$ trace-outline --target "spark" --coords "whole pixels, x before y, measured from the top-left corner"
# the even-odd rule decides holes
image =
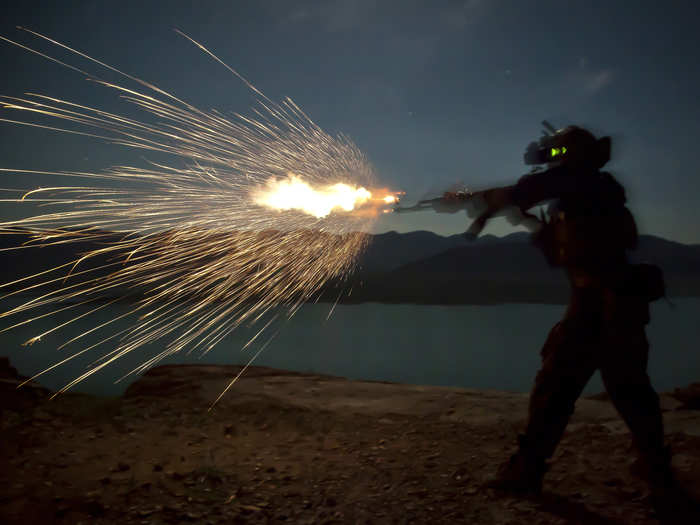
[[[201,110],[148,82],[141,80],[71,47],[26,29],[30,34],[124,78],[132,86],[116,84],[6,38],[1,39],[81,73],[97,85],[113,91],[143,112],[139,120],[77,102],[31,92],[21,97],[0,97],[0,108],[67,122],[79,129],[7,119],[1,121],[90,137],[143,151],[168,154],[172,160],[140,166],[116,166],[100,172],[0,170],[5,173],[44,174],[93,181],[89,185],[36,188],[6,202],[50,205],[50,211],[0,223],[0,233],[29,235],[30,240],[19,248],[90,242],[95,247],[74,260],[0,286],[9,291],[5,297],[31,292],[34,297],[2,313],[0,317],[23,316],[48,306],[49,313],[28,318],[13,327],[81,306],[89,309],[26,341],[29,346],[119,300],[128,300],[130,311],[106,322],[96,320],[91,329],[69,338],[60,347],[78,345],[87,334],[102,333],[99,342],[78,350],[30,379],[97,348],[104,350],[87,371],[66,385],[60,393],[133,351],[155,341],[167,341],[162,351],[129,373],[140,373],[176,352],[200,350],[205,355],[236,328],[267,320],[263,332],[282,306],[290,319],[306,301],[317,300],[328,282],[346,280],[369,239],[365,232],[383,204],[395,201],[387,190],[375,191],[375,172],[370,162],[348,137],[328,135],[289,98],[276,104],[197,41],[185,37],[243,81],[258,98],[254,118]],[[109,330],[112,322],[129,318],[129,327],[112,334]]]

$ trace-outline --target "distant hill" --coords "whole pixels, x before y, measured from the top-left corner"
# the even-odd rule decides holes
[[[330,284],[320,300],[337,301],[339,287],[346,291],[340,301],[346,303],[374,302],[438,304],[485,304],[509,302],[564,303],[568,297],[568,286],[563,270],[549,267],[541,253],[531,244],[527,233],[519,232],[503,237],[487,235],[469,243],[460,235],[444,237],[426,230],[407,233],[391,232],[375,235],[358,262],[357,270],[347,282]],[[638,249],[630,255],[634,261],[648,261],[659,265],[664,271],[670,297],[700,296],[700,245],[687,245],[652,236],[641,236]],[[0,251],[1,282],[8,282],[69,262],[78,254],[87,252],[118,239],[117,234],[107,233],[102,240],[22,250]],[[24,235],[0,235],[0,248],[10,248],[28,240]],[[97,258],[90,263],[96,267],[111,261]],[[60,277],[63,273],[55,272],[51,277]]]
[[[456,247],[466,245],[468,241],[460,235],[455,235],[447,237],[443,237],[427,231],[416,231],[402,234],[393,231],[373,236],[367,250],[362,256],[359,262],[360,271],[377,272],[392,271],[408,263],[430,257]]]
[[[471,246],[475,244],[479,246],[503,242],[527,242],[529,234],[522,232],[515,233],[502,238],[491,235],[480,237],[474,244],[467,241],[463,235],[455,235],[444,237],[428,231],[417,231],[400,234],[394,231],[373,235],[368,248],[359,261],[360,271],[373,272],[384,272],[394,270],[406,264],[434,256],[455,248]]]
[[[360,262],[361,267],[355,277],[352,295],[345,302],[364,302],[369,301],[399,303],[403,302],[433,304],[483,304],[509,302],[566,303],[569,293],[567,280],[563,270],[550,267],[539,250],[529,243],[529,233],[519,232],[503,237],[485,236],[470,244],[460,236],[442,237],[430,232],[414,232],[405,234],[391,233],[376,235]],[[687,245],[648,235],[642,235],[637,250],[631,253],[631,259],[636,262],[651,262],[658,265],[664,270],[668,293],[670,297],[700,296],[700,245]]]
[[[442,304],[482,304],[506,302],[536,302],[557,303],[567,301],[567,286],[563,272],[551,269],[540,252],[528,243],[529,235],[523,232],[515,233],[501,238],[489,235],[470,243],[461,236],[442,237],[425,231],[420,237],[392,232],[388,234],[377,235],[368,248],[355,279],[360,282],[346,302],[371,302]],[[382,260],[392,261],[384,268],[371,262]],[[391,244],[384,241],[390,234]],[[362,264],[367,258],[370,264]]]

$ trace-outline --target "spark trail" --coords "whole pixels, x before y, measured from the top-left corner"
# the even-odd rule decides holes
[[[90,368],[59,391],[63,391],[153,340],[168,341],[161,352],[147,359],[130,373],[141,373],[165,357],[184,350],[206,353],[241,324],[266,323],[249,344],[267,330],[282,308],[289,318],[306,302],[319,295],[327,281],[347,278],[368,239],[364,231],[381,204],[393,201],[387,191],[369,191],[376,186],[373,167],[348,137],[328,135],[290,99],[275,103],[199,43],[183,35],[242,80],[258,98],[255,118],[238,115],[230,119],[215,111],[203,111],[161,89],[43,35],[24,30],[93,64],[121,75],[130,86],[113,83],[6,38],[0,38],[86,75],[91,81],[111,89],[145,113],[141,121],[76,102],[39,94],[0,98],[1,107],[78,124],[79,130],[4,118],[0,120],[105,139],[123,146],[170,155],[172,163],[152,163],[145,167],[121,166],[94,173],[62,171],[41,173],[87,180],[87,185],[38,188],[8,202],[39,203],[54,209],[22,219],[0,223],[1,233],[30,235],[23,248],[71,243],[92,243],[93,248],[74,260],[2,286],[9,296],[31,293],[34,297],[0,314],[3,319],[20,318],[3,331],[73,309],[77,315],[28,340],[27,346],[70,329],[74,322],[88,319],[116,301],[128,299],[130,311],[63,340],[59,348],[72,347],[72,353],[34,378],[84,353],[103,350]],[[87,335],[102,334],[98,343],[83,347]],[[114,331],[115,324],[129,319],[129,328]],[[1,169],[8,173],[37,174],[29,170]]]

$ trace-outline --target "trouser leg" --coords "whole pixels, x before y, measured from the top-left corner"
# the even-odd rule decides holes
[[[541,352],[542,366],[536,377],[530,397],[528,422],[525,434],[519,436],[519,449],[500,469],[488,485],[493,488],[521,493],[537,493],[541,491],[543,478],[547,468],[546,461],[553,453],[563,434],[575,406],[575,402],[596,368],[590,346],[596,342],[599,332],[595,315],[579,315],[570,307],[566,315],[573,314],[554,326],[549,334]]]
[[[642,325],[638,327],[618,328],[607,338],[605,357],[601,364],[601,375],[612,400],[618,411],[630,429],[649,483],[650,493],[650,502],[663,522],[676,523],[700,523],[700,504],[695,496],[685,490],[675,479],[671,466],[671,455],[669,447],[664,447],[664,435],[663,422],[658,396],[651,385],[647,372],[648,345]]]
[[[670,460],[669,451],[664,448],[664,435],[663,422],[658,395],[652,386],[647,372],[648,354],[648,345],[643,326],[624,328],[616,327],[606,338],[607,351],[603,352],[603,356],[600,369],[603,381],[613,403],[630,430],[641,457],[649,470],[649,476],[664,476]]]
[[[594,327],[576,320],[567,319],[554,326],[542,350],[542,366],[536,377],[530,398],[528,423],[525,434],[521,440],[521,449],[526,448],[527,452],[543,462],[553,454],[574,411],[576,401],[595,370],[597,365],[592,357],[591,345],[595,343]]]
[[[595,369],[589,354],[585,352],[581,339],[576,337],[575,323],[570,320],[566,320],[559,323],[552,329],[542,350],[542,366],[536,377],[530,398],[528,423],[525,434],[519,436],[519,449],[508,461],[501,466],[496,476],[488,485],[493,488],[517,492],[537,493],[541,491],[543,478],[547,469],[546,460],[551,456],[562,436],[569,419],[574,410],[576,400]]]

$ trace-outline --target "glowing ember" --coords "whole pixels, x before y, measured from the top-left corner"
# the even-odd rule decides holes
[[[372,195],[369,191],[362,187],[357,188],[343,183],[328,185],[318,189],[314,189],[297,175],[290,173],[287,179],[279,180],[271,179],[268,183],[266,189],[257,192],[254,196],[254,202],[259,205],[279,210],[299,210],[318,218],[326,217],[333,211],[339,209],[348,212],[353,210],[369,201]]]

